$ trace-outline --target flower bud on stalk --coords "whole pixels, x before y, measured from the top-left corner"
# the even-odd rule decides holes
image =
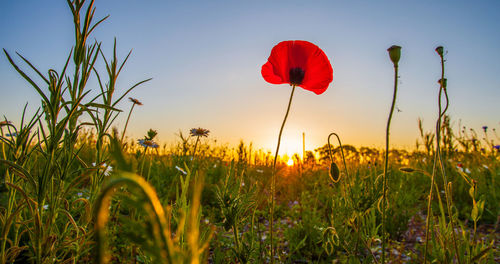
[[[388,50],[390,58],[396,68],[398,65],[398,63],[400,59],[401,51],[401,47],[396,45],[392,45]]]
[[[436,51],[439,55],[440,56],[442,57],[444,53],[444,48],[441,46],[439,46],[435,49]]]
[[[336,163],[332,162],[330,167],[329,174],[330,177],[333,182],[336,183],[339,181],[340,177],[340,172],[338,166],[337,167]]]

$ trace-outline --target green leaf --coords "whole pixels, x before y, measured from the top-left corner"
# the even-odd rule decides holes
[[[476,222],[478,217],[478,209],[477,204],[474,204],[471,214],[471,217],[474,222]]]
[[[95,107],[99,108],[106,109],[113,111],[122,112],[122,110],[118,109],[108,105],[96,103],[89,103],[85,105],[88,107]]]

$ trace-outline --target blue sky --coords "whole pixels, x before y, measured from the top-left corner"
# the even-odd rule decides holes
[[[96,18],[111,15],[91,36],[102,42],[104,53],[110,55],[115,36],[121,58],[132,48],[132,54],[118,82],[119,92],[146,78],[154,79],[131,92],[131,96],[141,100],[145,105],[135,108],[127,134],[138,139],[150,128],[157,129],[161,142],[172,143],[177,139],[175,133],[199,126],[211,130],[211,137],[235,146],[240,139],[266,149],[274,149],[290,91],[290,86],[268,84],[261,77],[260,68],[266,61],[273,46],[283,40],[303,39],[317,44],[328,55],[334,70],[334,79],[328,90],[320,96],[301,89],[297,90],[283,136],[283,152],[292,153],[301,149],[302,132],[306,132],[306,148],[311,149],[324,144],[329,132],[337,132],[346,144],[383,147],[385,127],[393,90],[393,68],[385,49],[394,44],[402,46],[400,69],[400,83],[396,106],[403,111],[395,114],[391,131],[391,146],[411,148],[418,137],[417,117],[423,118],[425,129],[432,130],[436,117],[440,70],[439,58],[433,49],[442,44],[447,52],[446,73],[451,104],[449,112],[455,125],[462,124],[478,130],[484,125],[499,129],[500,100],[500,20],[498,16],[500,1],[244,1],[182,1],[96,0]],[[72,19],[65,0],[27,1],[3,1],[0,13],[0,46],[10,53],[19,52],[45,73],[50,68],[61,69],[73,43]],[[37,94],[10,66],[4,55],[0,57],[0,114],[17,121],[23,106],[28,101],[31,113],[40,105]],[[122,129],[127,113],[117,120],[116,126]],[[127,112],[131,104],[125,102],[119,106]],[[91,83],[88,88],[97,91],[95,84]]]

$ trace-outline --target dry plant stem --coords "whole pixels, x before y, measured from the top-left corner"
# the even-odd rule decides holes
[[[386,219],[385,215],[386,211],[386,203],[387,181],[388,162],[389,154],[389,139],[390,125],[393,113],[395,106],[396,97],[397,93],[398,75],[398,66],[397,63],[394,67],[394,90],[392,102],[387,124],[386,131],[386,140],[385,159],[384,163],[383,186],[382,209],[382,251],[381,262],[385,264],[385,254],[386,234],[386,230],[385,223]]]
[[[270,259],[271,257],[271,263],[274,263],[274,255],[273,234],[274,208],[275,202],[275,198],[276,176],[276,165],[281,139],[282,132],[288,116],[293,96],[295,89],[296,85],[292,85],[292,90],[289,101],[286,113],[282,124],[279,133],[277,146],[274,158],[272,170],[271,189],[271,208],[270,219],[271,217],[270,226],[270,236],[271,254]]]
[[[133,104],[127,118],[123,133],[120,141],[123,145],[123,141],[126,131],[129,121],[131,114],[136,104],[134,102]]]

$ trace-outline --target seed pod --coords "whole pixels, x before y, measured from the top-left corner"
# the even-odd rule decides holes
[[[337,183],[339,181],[340,177],[340,172],[338,166],[337,167],[336,163],[332,162],[329,171],[329,175],[331,179],[334,183]]]
[[[439,46],[435,49],[436,51],[439,55],[439,56],[443,56],[444,50],[442,46]]]
[[[393,63],[395,67],[398,66],[398,63],[400,59],[401,51],[401,47],[396,45],[392,45],[388,50],[390,58]]]

